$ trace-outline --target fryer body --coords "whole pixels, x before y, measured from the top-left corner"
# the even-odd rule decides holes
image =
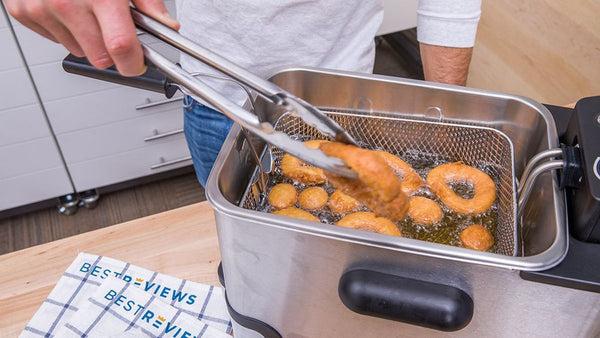
[[[272,326],[284,337],[407,337],[440,335],[478,337],[592,337],[600,335],[600,294],[570,289],[527,281],[520,278],[518,271],[416,255],[327,238],[276,227],[266,226],[262,223],[227,216],[217,212],[216,214],[227,296],[232,308],[243,315],[258,319]],[[348,309],[338,297],[338,281],[346,270],[360,268],[453,286],[467,292],[474,301],[474,315],[471,322],[462,330],[448,333],[388,320],[357,314]],[[252,332],[238,328],[236,335],[243,332],[250,337]]]

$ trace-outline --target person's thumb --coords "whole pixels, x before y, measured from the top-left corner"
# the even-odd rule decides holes
[[[164,1],[160,0],[136,0],[132,1],[136,8],[155,19],[176,30],[179,30],[180,26],[179,22],[174,18],[170,15],[165,6]]]

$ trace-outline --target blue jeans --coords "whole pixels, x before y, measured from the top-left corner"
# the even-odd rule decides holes
[[[186,139],[192,158],[194,168],[200,184],[204,187],[217,156],[226,137],[233,123],[233,121],[214,109],[204,106],[188,96],[185,96],[183,101],[184,115],[184,132]]]

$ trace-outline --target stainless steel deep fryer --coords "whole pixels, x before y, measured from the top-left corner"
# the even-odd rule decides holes
[[[554,172],[544,172],[531,182],[535,197],[525,201],[517,218],[517,182],[529,160],[539,153],[559,146],[553,119],[544,106],[525,98],[480,90],[381,76],[302,68],[282,71],[271,78],[273,82],[323,110],[357,139],[400,155],[413,149],[423,154],[440,154],[448,160],[460,159],[471,165],[487,164],[499,184],[499,249],[495,254],[405,238],[400,238],[278,216],[254,210],[257,164],[252,155],[252,145],[266,156],[270,149],[258,139],[247,139],[235,125],[223,146],[207,184],[207,197],[215,209],[227,298],[238,324],[234,330],[242,336],[252,336],[251,328],[262,333],[277,332],[285,337],[353,336],[359,331],[368,336],[411,336],[436,333],[429,328],[457,330],[468,336],[484,336],[492,332],[512,335],[533,332],[542,336],[569,335],[568,327],[580,327],[583,333],[593,325],[590,319],[565,312],[547,321],[547,300],[552,299],[553,308],[568,308],[574,301],[582,308],[593,308],[599,299],[579,292],[525,281],[519,277],[519,271],[545,270],[561,262],[567,251],[565,196]],[[419,318],[392,318],[380,313],[367,313],[348,298],[347,287],[358,274],[367,283],[393,281],[390,293],[410,294],[407,288],[415,285],[422,286],[424,299],[436,299],[441,294],[459,295],[442,301],[446,308],[424,306],[420,311],[404,311],[421,314]],[[282,110],[259,98],[254,104],[278,129],[293,135],[314,138],[322,136]],[[422,318],[432,318],[441,313],[449,322],[435,324]],[[272,148],[274,161],[280,157],[279,150]],[[387,321],[375,317],[399,320],[405,323]]]

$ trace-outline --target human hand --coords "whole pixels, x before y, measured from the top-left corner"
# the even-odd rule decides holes
[[[125,76],[135,76],[143,74],[146,68],[143,61],[143,54],[140,43],[137,37],[134,23],[131,17],[129,6],[129,0],[4,0],[6,8],[11,15],[20,22],[44,37],[63,45],[73,54],[80,57],[86,56],[91,64],[98,68],[103,69],[115,64],[119,72]],[[133,3],[139,10],[174,29],[179,29],[179,23],[169,15],[162,0],[132,0]]]

